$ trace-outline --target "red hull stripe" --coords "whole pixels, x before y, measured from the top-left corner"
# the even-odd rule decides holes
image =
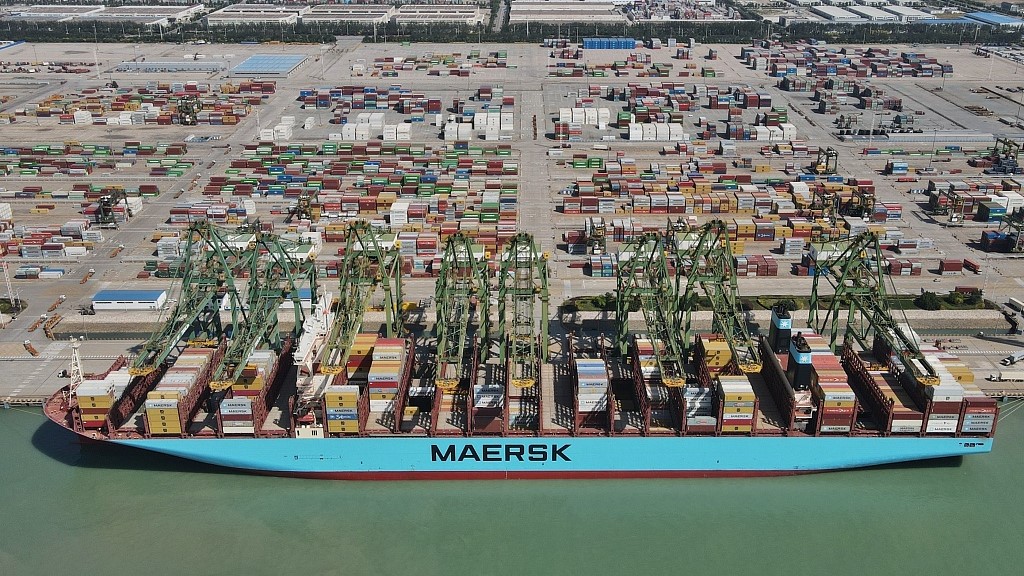
[[[742,470],[703,471],[689,470],[581,471],[512,471],[508,472],[482,471],[477,472],[469,471],[448,472],[442,471],[376,472],[291,472],[249,471],[262,475],[317,479],[364,481],[437,480],[528,480],[551,479],[646,479],[669,478],[715,478],[784,476],[813,473],[816,471],[776,471]]]

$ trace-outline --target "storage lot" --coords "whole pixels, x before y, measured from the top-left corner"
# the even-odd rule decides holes
[[[101,87],[114,80],[121,86],[144,86],[150,82],[196,82],[214,85],[241,81],[222,74],[155,74],[110,72],[118,63],[138,56],[161,61],[185,60],[198,54],[234,66],[252,54],[275,52],[306,55],[307,61],[287,78],[277,78],[277,91],[235,125],[159,126],[58,125],[54,119],[19,118],[3,128],[2,146],[78,142],[121,148],[130,140],[147,144],[189,142],[181,173],[154,178],[144,161],[115,170],[99,169],[85,175],[5,177],[3,187],[10,191],[38,185],[45,191],[72,190],[76,184],[89,186],[157,184],[162,195],[144,200],[144,209],[125,227],[104,232],[104,240],[88,256],[60,263],[67,275],[60,281],[14,281],[22,296],[31,295],[29,308],[3,331],[5,341],[17,343],[31,338],[41,350],[48,344],[40,333],[26,330],[60,293],[69,297],[60,310],[68,322],[100,322],[98,317],[76,316],[75,309],[98,290],[109,288],[168,288],[170,280],[135,277],[156,254],[153,231],[170,230],[170,211],[183,203],[205,200],[239,207],[244,197],[202,195],[215,179],[270,176],[228,172],[260,134],[290,116],[297,120],[289,143],[320,146],[342,131],[331,109],[301,109],[300,90],[360,85],[383,90],[395,85],[441,102],[445,121],[453,99],[460,98],[479,111],[483,104],[469,100],[482,85],[501,86],[516,102],[511,142],[470,141],[486,161],[500,158],[482,150],[502,143],[513,147],[507,161],[518,165],[518,174],[491,177],[516,184],[518,227],[534,234],[553,258],[553,304],[567,297],[613,290],[615,278],[592,278],[568,264],[575,259],[558,248],[564,231],[582,228],[585,217],[556,213],[562,187],[591,172],[564,166],[578,152],[613,162],[618,155],[635,159],[640,167],[686,160],[660,154],[663,143],[598,140],[601,136],[621,134],[622,130],[586,131],[592,141],[571,143],[562,159],[548,155],[559,109],[571,106],[591,85],[610,86],[672,82],[718,86],[747,86],[773,94],[773,105],[787,107],[798,137],[811,146],[832,146],[840,151],[839,175],[873,179],[879,201],[903,204],[903,220],[894,225],[912,236],[933,238],[937,248],[921,255],[927,269],[937,268],[939,258],[980,257],[965,241],[976,241],[983,226],[950,231],[923,214],[908,190],[924,183],[907,184],[879,173],[888,158],[859,154],[867,146],[924,150],[949,144],[942,136],[890,146],[876,140],[841,142],[832,136],[832,117],[813,113],[810,95],[774,89],[775,79],[742,66],[738,46],[699,46],[696,55],[716,48],[720,57],[714,61],[696,60],[697,65],[713,65],[722,75],[715,78],[671,77],[549,78],[550,50],[537,46],[456,45],[366,46],[347,39],[325,51],[317,46],[97,45],[101,73],[77,74],[44,73],[0,78],[0,93],[16,96],[0,113],[59,94]],[[870,80],[903,98],[905,109],[926,111],[914,119],[922,129],[955,128],[994,134],[1021,132],[999,122],[1000,116],[1015,116],[1024,93],[995,89],[1014,86],[1015,64],[1004,59],[975,57],[967,47],[930,46],[919,49],[955,66],[952,78],[895,78]],[[898,290],[914,293],[923,287],[943,292],[963,283],[981,286],[996,300],[1018,293],[1024,265],[1005,255],[987,255],[983,276],[942,276],[926,271],[922,277],[894,277]],[[506,50],[506,67],[473,66],[468,77],[435,77],[420,71],[400,71],[398,77],[374,77],[369,70],[375,58],[465,53],[475,50],[485,54]],[[3,198],[12,205],[15,224],[32,227],[54,226],[80,216],[78,201]],[[4,60],[92,59],[93,45],[24,45],[4,50]],[[780,258],[780,277],[768,279],[740,278],[743,293],[807,293],[811,279],[788,275],[786,261]],[[784,171],[788,162],[804,168],[813,158],[764,158],[759,154],[764,142],[738,142],[736,157],[769,163],[771,170],[757,176],[792,179]],[[249,197],[251,213],[280,230],[288,230],[284,220],[292,196]],[[674,72],[683,69],[668,48],[660,50],[585,50],[583,62],[595,64],[627,59],[630,52],[649,54],[653,62],[672,62]],[[411,124],[409,145],[432,149],[440,157],[453,152],[440,137],[443,129],[426,122]],[[936,178],[968,177],[981,171],[968,167],[964,156],[933,164],[937,172],[963,170],[960,176],[936,174]],[[433,294],[431,279],[409,281],[412,300]],[[691,114],[720,124],[726,112],[703,107]],[[403,124],[409,115],[386,110],[383,125]],[[991,108],[993,116],[976,116],[962,108],[967,104]],[[623,104],[598,98],[594,105],[611,109],[613,119]],[[776,245],[748,245],[747,254],[763,255]],[[664,215],[641,216],[649,226],[664,226]],[[31,213],[37,203],[57,203],[47,214]],[[330,241],[324,247],[325,261],[335,254],[338,244]],[[355,176],[343,175],[342,189],[357,187]],[[913,167],[928,166],[928,157],[910,157]],[[756,111],[746,110],[742,122],[751,123]],[[86,284],[78,284],[91,268],[96,272]],[[13,272],[22,259],[7,256]],[[347,120],[358,122],[359,110],[351,110]],[[538,139],[533,138],[532,118],[536,114]],[[366,67],[361,76],[352,68],[361,62]],[[697,131],[690,117],[684,131]],[[17,345],[10,355],[26,354]],[[753,173],[730,167],[729,173]],[[971,91],[990,87],[994,93]],[[381,155],[381,161],[401,160]],[[125,249],[111,257],[120,244]]]

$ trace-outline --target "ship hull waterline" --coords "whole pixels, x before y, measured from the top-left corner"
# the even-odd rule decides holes
[[[550,479],[745,477],[779,476],[842,470],[985,453],[992,451],[992,438],[912,437],[572,437],[545,436],[528,438],[487,437],[481,438],[378,437],[360,438],[263,438],[211,439],[166,438],[101,440],[108,442],[255,474],[292,477],[351,480]]]

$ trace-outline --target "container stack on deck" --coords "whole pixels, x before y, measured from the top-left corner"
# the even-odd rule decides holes
[[[821,433],[850,433],[855,426],[858,404],[856,396],[848,383],[848,377],[841,365],[838,357],[831,353],[814,355],[812,347],[814,362],[812,370],[811,387],[816,416],[816,432]]]
[[[719,420],[717,414],[714,389],[695,384],[686,386],[682,391],[683,399],[685,403],[685,424],[687,433],[714,433],[717,429]]]
[[[328,434],[356,434],[360,433],[359,416],[359,386],[350,384],[348,385],[331,385],[326,388],[324,396],[325,416]]]
[[[385,413],[395,410],[406,353],[404,339],[382,338],[377,338],[372,349],[371,362],[367,376],[370,397],[369,406],[371,413]]]
[[[882,339],[876,338],[871,352],[857,353],[849,343],[843,348],[843,364],[850,377],[850,383],[865,404],[882,434],[991,436],[994,432],[997,410],[996,400],[984,396],[974,383],[973,373],[954,355],[940,352],[929,346],[922,347],[926,362],[934,369],[940,381],[934,385],[926,385],[915,380],[905,373],[900,377],[888,371],[891,360],[891,351]]]
[[[78,403],[79,417],[85,429],[100,429],[106,424],[106,420],[116,398],[120,397],[131,381],[131,377],[126,369],[110,372],[101,379],[84,379],[78,387],[76,393]]]
[[[222,400],[219,407],[220,421],[220,428],[223,434],[227,435],[238,434],[253,434],[256,428],[252,398],[243,396],[235,398],[226,398]]]
[[[147,432],[151,435],[180,435],[187,432],[187,426],[193,410],[208,381],[216,351],[209,348],[186,348],[167,370],[154,389],[147,394],[145,405],[145,422]]]
[[[599,358],[585,358],[575,357],[574,361],[575,371],[577,375],[577,405],[576,430],[583,426],[607,429],[608,425],[610,380],[605,361]]]
[[[757,411],[758,400],[747,377],[743,375],[718,375],[715,379],[722,422],[721,429],[722,433],[750,433],[754,431]]]

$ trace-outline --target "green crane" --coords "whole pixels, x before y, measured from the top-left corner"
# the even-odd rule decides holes
[[[762,364],[757,345],[751,337],[738,298],[737,279],[726,224],[720,220],[714,220],[704,225],[699,231],[672,232],[672,244],[681,273],[676,275],[677,292],[683,292],[682,306],[678,311],[680,317],[676,325],[684,325],[684,345],[691,343],[694,337],[691,314],[696,302],[698,288],[702,290],[710,300],[713,312],[712,331],[724,335],[732,353],[732,361],[742,373],[760,373]],[[685,291],[679,286],[685,280]]]
[[[388,337],[395,337],[404,332],[404,322],[402,302],[401,257],[393,235],[375,228],[365,221],[350,222],[346,235],[344,254],[339,271],[339,295],[336,307],[336,315],[321,356],[320,374],[338,374],[344,370],[350,348],[358,331],[372,296],[378,286],[382,287],[384,295],[385,331]]]
[[[539,378],[540,363],[548,360],[548,308],[549,298],[547,254],[542,252],[532,235],[520,232],[510,240],[503,251],[500,260],[498,284],[498,332],[503,338],[503,344],[500,349],[500,361],[510,363],[509,383],[518,388],[528,388],[534,386]],[[539,300],[540,306],[539,320],[536,307]]]
[[[490,301],[490,287],[486,262],[482,247],[472,245],[470,239],[461,233],[455,233],[447,240],[435,289],[435,298],[437,309],[435,329],[437,340],[437,367],[435,375],[435,386],[444,391],[453,391],[467,375],[464,361],[467,348],[470,344],[469,329],[475,301],[477,307],[478,327],[476,336],[482,357],[488,353],[487,339],[490,331],[489,305]],[[473,358],[474,363],[486,358]]]
[[[628,314],[634,304],[639,304],[645,320],[649,336],[654,341],[655,359],[663,383],[670,387],[681,387],[685,385],[685,346],[679,328],[679,302],[678,282],[674,282],[669,269],[666,240],[662,234],[646,233],[640,238],[627,244],[620,253],[629,257],[620,258],[617,278],[616,305],[616,345],[623,356],[628,353]]]
[[[221,302],[226,296],[230,303],[231,324],[236,327],[242,307],[241,294],[235,283],[234,272],[238,264],[245,261],[245,253],[227,239],[226,233],[203,221],[191,225],[187,230],[180,292],[176,303],[168,317],[143,345],[128,372],[134,376],[146,375],[154,371],[172,355],[184,341],[198,344],[215,345],[223,332],[219,311]]]
[[[229,387],[239,379],[250,355],[264,343],[279,353],[282,347],[282,341],[278,325],[278,309],[282,303],[289,300],[293,303],[294,333],[302,328],[306,316],[301,304],[300,288],[304,286],[310,289],[312,302],[316,302],[316,266],[312,259],[295,257],[292,251],[308,251],[308,244],[287,242],[275,235],[256,232],[254,240],[246,255],[249,278],[246,288],[247,296],[240,325],[235,325],[233,334],[221,362],[214,372],[210,385],[211,390],[220,391]]]
[[[891,367],[894,373],[905,373],[920,384],[935,385],[939,380],[936,370],[927,362],[918,345],[895,321],[889,307],[883,274],[884,262],[876,233],[865,233],[842,243],[845,247],[838,253],[821,258],[816,262],[808,321],[808,326],[819,333],[828,332],[830,347],[834,350],[839,331],[839,316],[842,308],[847,308],[846,337],[854,340],[865,350],[873,350],[872,336],[879,338],[892,350],[894,361]],[[819,294],[819,284],[822,277],[826,278],[835,293],[819,323],[821,300]]]

